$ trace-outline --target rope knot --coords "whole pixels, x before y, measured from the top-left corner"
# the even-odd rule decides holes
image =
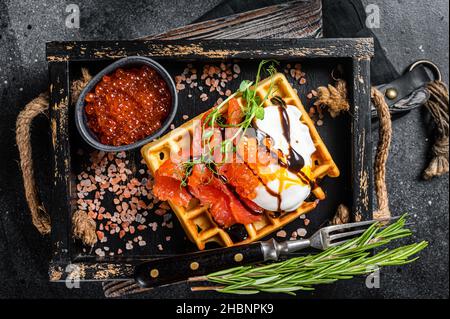
[[[73,233],[74,237],[82,240],[85,245],[92,246],[97,242],[96,227],[96,222],[84,211],[78,210],[72,215]]]
[[[346,82],[339,78],[336,82],[335,86],[330,85],[324,86],[317,88],[317,99],[314,104],[314,105],[318,106],[323,105],[327,106],[331,117],[335,118],[337,116],[342,112],[348,111],[350,107],[347,97],[347,91]]]
[[[432,149],[432,154],[433,156],[428,166],[423,173],[423,177],[426,181],[436,176],[441,176],[449,171],[449,99],[448,90],[445,84],[440,81],[433,81],[427,85],[427,88],[430,93],[430,98],[425,104],[425,106],[431,115],[436,125],[437,131],[437,137]]]

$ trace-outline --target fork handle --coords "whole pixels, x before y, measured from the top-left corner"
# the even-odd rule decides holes
[[[191,277],[203,275],[228,268],[258,262],[264,261],[264,257],[261,242],[255,243],[228,248],[221,248],[199,252],[156,259],[142,263],[135,268],[135,280],[141,286],[147,288],[160,286],[186,280]]]
[[[261,243],[264,257],[264,261],[271,260],[276,261],[281,255],[285,255],[291,253],[301,250],[305,248],[311,247],[311,243],[309,239],[291,240],[287,241],[279,242],[274,239],[270,239]]]

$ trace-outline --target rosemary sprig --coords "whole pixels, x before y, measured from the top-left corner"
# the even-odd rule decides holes
[[[396,239],[411,236],[411,230],[404,228],[407,215],[403,215],[400,219],[383,229],[380,228],[378,223],[372,225],[361,235],[339,246],[333,247],[317,254],[291,258],[285,261],[273,263],[267,265],[245,266],[238,267],[210,274],[206,277],[209,282],[221,284],[223,286],[214,288],[219,292],[237,294],[254,294],[263,292],[295,294],[298,290],[313,290],[315,285],[332,283],[341,279],[349,279],[354,276],[368,274],[373,272],[373,267],[394,266],[403,265],[415,261],[418,257],[410,258],[429,245],[426,241],[403,246],[393,249],[384,249],[373,255],[370,250],[383,246]]]

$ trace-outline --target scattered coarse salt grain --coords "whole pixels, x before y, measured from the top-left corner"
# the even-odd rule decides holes
[[[170,208],[169,204],[166,202],[162,202],[159,206],[159,208],[167,210],[171,209]]]
[[[143,240],[140,240],[138,243],[139,246],[145,246],[146,244],[147,243]]]
[[[170,241],[171,240],[171,236],[166,236],[165,239],[166,241]]]
[[[286,231],[282,230],[281,230],[277,232],[276,235],[277,236],[283,238],[285,238],[287,235]]]
[[[156,231],[158,226],[159,225],[155,222],[150,223],[149,224],[148,223],[149,227],[151,227],[153,231]]]
[[[177,92],[181,91],[181,90],[185,89],[185,84],[179,83],[177,85],[176,83],[176,88]]]
[[[95,254],[101,257],[104,257],[105,256],[105,252],[100,248],[98,248],[95,250]]]
[[[144,223],[146,214],[141,214],[137,211],[144,209],[152,209],[154,200],[151,190],[153,186],[153,182],[151,178],[151,174],[145,177],[139,178],[133,176],[133,171],[127,166],[131,163],[126,157],[126,152],[113,153],[97,152],[91,152],[90,157],[91,165],[85,168],[85,170],[77,175],[77,184],[76,186],[78,199],[77,204],[79,209],[87,212],[89,217],[97,220],[98,229],[96,233],[100,243],[106,243],[109,238],[105,235],[116,236],[120,239],[124,238],[127,233],[134,233],[137,231],[144,231],[147,227]],[[110,201],[109,205],[114,204],[115,210],[112,214],[106,211],[104,200]],[[141,176],[149,172],[141,167],[138,171]],[[129,242],[126,249],[133,249]],[[145,165],[145,161],[142,158],[141,164]],[[136,222],[140,225],[131,225]],[[104,248],[106,252],[110,248]],[[115,253],[109,252],[110,255]]]
[[[207,99],[208,101],[208,95],[205,93],[203,93],[200,95],[200,98],[204,103]]]
[[[166,214],[167,210],[159,208],[155,210],[154,213],[159,216],[162,216]]]
[[[295,69],[290,69],[289,72],[291,76],[291,77],[295,77]]]
[[[190,117],[188,115],[184,115],[182,116],[183,120],[186,120]]]
[[[306,218],[306,214],[303,214],[298,217],[301,219],[305,219]]]
[[[144,225],[140,224],[142,225],[138,225],[137,228],[139,231],[145,230],[147,227],[148,226]]]
[[[133,246],[132,242],[127,242],[125,248],[128,250],[132,250],[133,248]]]
[[[163,246],[160,244],[157,245],[158,250],[162,251],[163,250]]]
[[[307,232],[308,231],[304,228],[300,228],[298,229],[297,230],[297,234],[301,237],[302,237],[306,236]]]
[[[226,95],[225,91],[227,83],[238,77],[240,70],[239,65],[235,64],[222,62],[218,65],[213,65],[207,64],[203,66],[201,75],[199,77],[195,68],[187,66],[181,75],[175,76],[176,87],[178,92],[182,91],[188,87],[192,89],[198,88],[198,91],[203,91],[206,85],[206,91],[211,92],[217,91],[221,95]],[[201,94],[200,99],[205,102],[209,96]],[[189,91],[188,97],[192,98],[192,91]]]
[[[310,224],[310,220],[308,219],[304,219],[304,225],[306,226]]]

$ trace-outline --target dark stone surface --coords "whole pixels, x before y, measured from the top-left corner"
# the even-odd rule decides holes
[[[81,29],[67,29],[64,24],[66,6],[70,1],[55,0],[40,2],[30,0],[18,1],[0,0],[0,103],[2,110],[0,124],[1,169],[0,174],[0,282],[0,297],[74,297],[91,298],[103,296],[100,284],[85,283],[78,289],[69,290],[64,285],[47,283],[47,263],[50,256],[49,240],[40,236],[31,224],[18,169],[18,156],[14,139],[14,123],[18,113],[28,101],[47,88],[47,76],[44,43],[51,40],[106,39],[128,39],[159,32],[189,23],[217,4],[220,0],[179,0],[175,2],[161,1],[84,1],[80,3],[81,15]],[[395,121],[394,134],[388,170],[388,183],[391,207],[394,214],[409,213],[414,224],[415,240],[429,240],[430,247],[422,253],[419,261],[407,266],[382,270],[380,289],[367,289],[362,278],[321,287],[311,294],[300,294],[300,297],[351,298],[371,297],[376,298],[448,298],[448,247],[449,175],[426,182],[420,179],[420,175],[427,162],[427,155],[433,139],[430,133],[430,126],[421,110],[416,110]],[[442,67],[444,78],[448,84],[448,4],[447,0],[425,1],[384,0],[372,1],[365,0],[365,4],[374,3],[379,5],[381,12],[381,28],[375,31],[388,56],[399,71],[419,58],[430,58]],[[43,117],[35,121],[33,129],[33,152],[36,162],[38,184],[41,189],[50,188],[48,164],[49,160],[48,121]],[[213,294],[192,294],[186,285],[180,283],[169,288],[157,289],[145,297],[155,298],[202,298]],[[42,191],[44,203],[49,200]]]

